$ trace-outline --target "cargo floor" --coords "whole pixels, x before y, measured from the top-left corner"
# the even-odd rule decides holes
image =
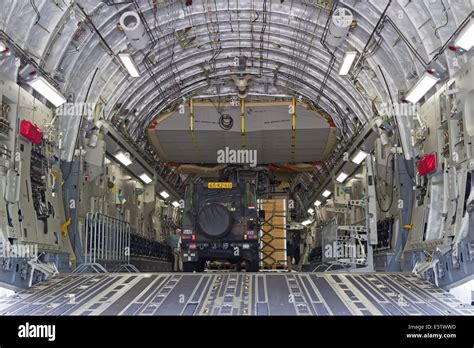
[[[239,273],[214,273],[194,274],[172,273],[112,273],[106,274],[83,274],[61,275],[10,297],[0,299],[0,315],[225,315],[474,315],[474,307],[463,304],[447,292],[409,273]]]

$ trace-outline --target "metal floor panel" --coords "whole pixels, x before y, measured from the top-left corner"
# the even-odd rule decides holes
[[[221,273],[188,274],[182,273],[142,273],[138,274],[122,273],[108,274],[75,274],[61,275],[8,298],[0,299],[0,315],[225,315],[474,315],[474,307],[463,304],[449,293],[409,273]]]

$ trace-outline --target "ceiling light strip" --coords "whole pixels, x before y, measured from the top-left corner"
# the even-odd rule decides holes
[[[362,163],[364,161],[368,154],[365,151],[359,150],[357,154],[353,157],[351,161],[356,164],[358,165]]]
[[[58,107],[63,104],[67,101],[65,97],[50,83],[43,77],[40,76],[33,80],[28,82],[29,85],[40,94],[50,102],[56,107]]]
[[[347,51],[344,56],[341,65],[339,72],[339,75],[343,76],[348,74],[349,73],[352,66],[357,55],[357,51]]]
[[[429,90],[435,86],[439,80],[438,78],[426,72],[420,79],[412,88],[408,93],[405,99],[409,102],[414,104],[416,103],[427,94]]]
[[[133,163],[128,154],[122,151],[118,151],[114,156],[121,164],[127,167],[128,166]]]
[[[154,180],[149,177],[151,176],[149,176],[145,173],[144,173],[139,176],[140,180],[144,182],[145,184],[149,184]]]
[[[129,53],[119,53],[118,56],[120,59],[123,65],[131,77],[138,77],[141,75],[140,74],[137,67],[135,62],[132,57]]]
[[[343,183],[349,176],[349,175],[343,172],[342,172],[337,176],[336,181],[338,181],[339,183]]]
[[[455,46],[458,47],[462,48],[463,50],[468,51],[474,46],[474,19],[472,18],[471,18],[467,25],[463,27],[455,41]]]

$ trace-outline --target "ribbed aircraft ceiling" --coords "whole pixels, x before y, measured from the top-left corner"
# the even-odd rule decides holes
[[[99,73],[91,87],[88,101],[96,101],[100,98],[107,103],[104,112],[105,119],[111,119],[116,112],[127,110],[129,132],[135,138],[143,137],[146,126],[159,111],[183,96],[194,94],[225,94],[235,91],[235,87],[227,83],[226,78],[233,71],[235,57],[245,56],[248,60],[246,72],[254,77],[249,93],[278,94],[286,92],[304,96],[317,103],[332,116],[337,126],[349,135],[357,122],[366,122],[370,113],[370,102],[365,96],[386,95],[378,64],[384,72],[392,93],[407,89],[424,68],[420,60],[428,62],[472,9],[471,0],[379,1],[363,1],[357,0],[339,1],[336,6],[350,9],[355,21],[345,42],[334,50],[335,58],[334,67],[324,83],[331,61],[332,48],[324,47],[321,41],[328,20],[329,8],[313,5],[318,1],[212,0],[176,1],[156,0],[114,1],[80,0],[73,3],[68,1],[33,0],[29,1],[3,0],[0,20],[1,28],[33,59],[59,83],[61,91],[79,101],[83,100],[96,67]],[[337,73],[344,52],[350,45],[362,53],[372,31],[385,9],[387,14],[397,29],[387,22],[377,33],[361,62],[356,85],[347,77],[340,77]],[[132,47],[118,24],[123,13],[132,10],[141,12],[149,30],[149,44],[145,49],[138,51]],[[116,55],[128,49],[137,63],[141,76],[132,79],[120,65]],[[455,54],[448,50],[438,61],[452,69],[456,69],[456,61],[445,57]],[[414,47],[420,57],[416,57],[407,47],[404,38]],[[9,62],[2,60],[4,68]],[[399,29],[404,39],[395,31]],[[320,2],[331,5],[331,1]]]

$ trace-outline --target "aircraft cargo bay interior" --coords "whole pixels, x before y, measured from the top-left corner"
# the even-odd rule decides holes
[[[0,317],[49,316],[233,316],[237,317],[284,316],[463,316],[474,315],[474,37],[473,2],[466,0],[2,0],[0,8]]]

